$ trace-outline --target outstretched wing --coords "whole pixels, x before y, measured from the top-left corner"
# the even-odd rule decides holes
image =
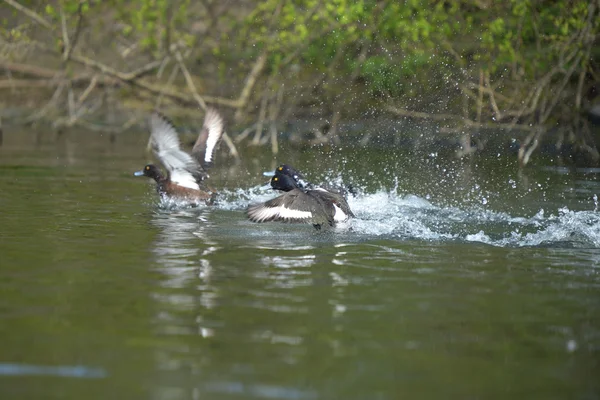
[[[223,134],[224,128],[224,123],[222,118],[218,111],[212,108],[207,109],[202,129],[196,142],[192,150],[192,154],[205,171],[207,170],[212,166],[216,147]]]
[[[347,201],[344,195],[343,189],[338,188],[336,189],[332,189],[318,188],[313,190],[319,191],[322,198],[333,205],[335,209],[334,216],[334,221],[344,221],[351,217],[355,217],[349,206]]]
[[[307,194],[300,190],[296,189],[263,203],[250,205],[247,210],[247,215],[250,220],[254,222],[259,222],[275,221],[305,223],[316,223],[319,218],[317,211],[322,205],[319,200]]]
[[[173,124],[165,117],[156,112],[152,114],[150,121],[152,146],[155,154],[169,173],[171,182],[181,186],[193,189],[200,189],[196,178],[200,172],[201,167],[192,156],[181,149],[178,134]]]

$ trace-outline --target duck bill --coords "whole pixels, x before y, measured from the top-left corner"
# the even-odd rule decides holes
[[[272,189],[270,181],[266,183],[265,184],[260,186],[258,190],[265,191]]]
[[[273,171],[265,171],[267,172],[263,172],[262,175],[266,177],[271,177],[275,176],[275,172]]]
[[[144,171],[135,171],[133,175],[136,176],[144,176]]]

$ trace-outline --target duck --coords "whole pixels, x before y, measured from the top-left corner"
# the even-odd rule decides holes
[[[332,227],[338,222],[346,221],[354,216],[348,204],[343,191],[329,188],[320,187],[306,181],[303,175],[294,168],[286,164],[281,164],[272,175],[270,182],[272,189],[285,192],[281,195],[268,201],[248,206],[246,213],[249,220],[258,223],[274,221],[297,223],[310,223],[318,230],[324,227]]]
[[[187,203],[192,205],[213,204],[216,194],[214,190],[205,185],[204,181],[209,178],[208,171],[213,165],[215,150],[224,132],[224,126],[223,119],[218,111],[210,107],[206,112],[203,126],[190,154],[181,149],[179,135],[175,126],[167,117],[158,112],[153,112],[150,118],[151,143],[153,152],[164,167],[166,174],[163,173],[159,167],[153,164],[148,164],[140,171],[134,172],[134,176],[145,176],[153,179],[157,185],[157,190],[162,200],[171,200],[181,203]]]

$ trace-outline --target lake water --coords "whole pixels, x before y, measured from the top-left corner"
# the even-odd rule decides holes
[[[62,135],[7,130],[0,152],[0,397],[4,399],[169,399],[507,399],[599,399],[600,395],[600,259],[599,170],[555,167],[539,162],[520,172],[513,158],[487,155],[460,162],[435,153],[416,155],[389,148],[337,151],[327,148],[283,149],[278,158],[261,149],[242,149],[242,162],[235,165],[222,148],[210,183],[221,190],[219,206],[190,209],[168,208],[159,203],[151,181],[131,176],[147,162],[145,132],[122,134],[112,144],[107,135],[80,132]],[[261,174],[282,162],[293,164],[315,182],[330,180],[354,185],[360,193],[348,200],[357,217],[331,231],[319,232],[308,225],[250,223],[243,216],[246,205],[275,196],[258,188],[267,181]]]

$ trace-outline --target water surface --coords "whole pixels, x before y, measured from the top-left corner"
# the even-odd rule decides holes
[[[50,133],[7,131],[0,152],[0,340],[0,392],[2,398],[95,399],[319,399],[558,398],[591,399],[600,398],[600,218],[597,210],[598,170],[555,167],[543,162],[519,172],[513,159],[489,156],[459,162],[435,153],[419,155],[392,149],[355,150],[315,147],[302,150],[285,148],[277,159],[257,149],[243,149],[243,163],[235,164],[221,151],[211,183],[222,190],[218,207],[189,209],[169,208],[159,203],[150,181],[131,176],[150,159],[144,152],[147,133],[123,134],[112,144],[107,136],[80,132],[57,137]],[[280,161],[294,164],[315,182],[334,181],[353,185],[360,193],[348,200],[358,218],[327,232],[316,232],[310,225],[254,224],[245,220],[244,209],[249,203],[274,197],[272,193],[259,191],[263,170],[273,169]]]

